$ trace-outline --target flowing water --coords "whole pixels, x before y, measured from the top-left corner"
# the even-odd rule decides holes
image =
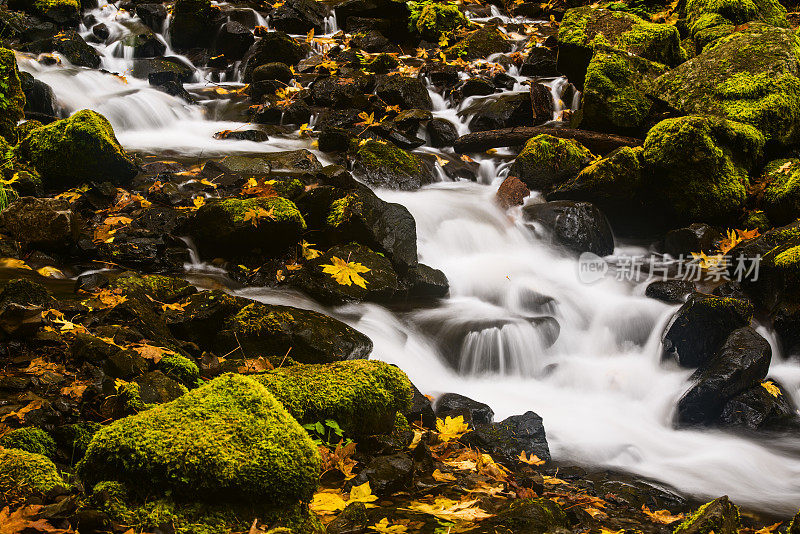
[[[561,255],[521,221],[518,212],[504,213],[491,200],[505,172],[501,159],[484,156],[479,161],[478,183],[443,181],[414,192],[375,191],[383,199],[405,205],[417,220],[420,261],[444,271],[450,282],[450,296],[436,307],[400,313],[374,304],[354,304],[327,310],[296,292],[247,287],[238,293],[259,300],[319,310],[335,315],[368,335],[375,343],[374,357],[400,366],[424,393],[458,392],[491,405],[497,420],[532,409],[543,417],[554,459],[585,465],[618,468],[659,480],[680,490],[702,496],[730,495],[737,503],[783,514],[793,513],[800,502],[800,440],[772,439],[767,443],[715,431],[676,431],[671,425],[673,407],[687,387],[688,372],[660,359],[660,335],[675,308],[644,297],[642,285],[608,278],[590,285],[579,282],[576,260]],[[221,85],[209,82],[201,69],[187,88],[202,99],[195,106],[166,94],[131,76],[132,56],[116,40],[128,33],[126,24],[138,20],[109,4],[94,11],[96,19],[109,25],[112,35],[108,44],[96,45],[105,69],[123,76],[69,66],[68,62],[46,67],[31,57],[19,56],[20,67],[52,86],[65,113],[91,107],[109,118],[121,143],[130,150],[154,154],[198,156],[311,148],[310,143],[293,135],[261,143],[212,139],[216,131],[245,127],[241,122],[213,120],[219,113],[220,101],[202,97],[206,88]],[[776,343],[770,376],[781,381],[796,401],[800,401],[800,364],[781,359]],[[453,121],[461,134],[468,133],[468,119],[457,116],[474,98],[455,108],[433,91],[434,115]],[[545,80],[558,102],[566,85],[564,79]],[[196,263],[188,267],[198,273],[209,273],[208,268]],[[327,18],[326,29],[336,32],[335,17]],[[525,78],[512,70],[519,91]],[[637,250],[618,246],[617,253]],[[535,194],[528,202],[541,201]]]

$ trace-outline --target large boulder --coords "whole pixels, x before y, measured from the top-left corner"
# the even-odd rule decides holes
[[[604,214],[593,204],[586,202],[562,201],[552,201],[544,203],[527,205],[523,210],[525,219],[542,225],[550,235],[553,242],[577,254],[588,252],[601,256],[605,256],[614,252],[614,240],[611,228]]]
[[[443,419],[448,418],[462,417],[466,423],[473,426],[478,425],[491,425],[494,420],[494,412],[489,405],[456,393],[445,393],[437,398],[434,408],[436,417]]]
[[[461,437],[461,443],[487,452],[497,461],[511,467],[517,466],[520,457],[523,453],[528,457],[534,455],[545,461],[550,460],[550,453],[541,417],[530,410],[524,414],[510,417],[498,423],[476,425],[475,429]]]
[[[668,70],[666,66],[630,54],[623,51],[607,47],[597,47],[587,69],[582,98],[581,125],[591,130],[632,135],[639,135],[642,129],[646,129],[652,119],[654,102],[647,94],[656,78]]]
[[[26,103],[26,99],[21,86],[19,73],[14,53],[10,49],[0,48],[0,136],[13,145],[17,141],[16,124],[25,117],[23,109]]]
[[[770,141],[786,146],[800,140],[800,80],[798,76],[800,56],[800,39],[791,30],[760,23],[750,23],[745,27],[719,40],[698,56],[662,75],[655,80],[650,94],[665,101],[674,108],[688,114],[704,114],[720,116],[756,127]]]
[[[98,68],[102,62],[99,53],[82,38],[80,34],[73,30],[65,30],[55,35],[51,35],[25,45],[23,49],[28,52],[41,53],[57,52],[62,55],[71,65],[93,68]]]
[[[491,54],[510,52],[512,49],[512,45],[496,27],[491,25],[486,26],[470,33],[444,51],[448,58],[456,59],[460,58],[468,61],[483,58],[488,58]]]
[[[713,532],[717,534],[736,534],[740,527],[740,520],[739,509],[729,500],[727,496],[723,496],[702,506],[688,517],[674,529],[673,534],[699,534]]]
[[[216,21],[218,10],[214,8],[209,0],[177,0],[170,20],[169,31],[170,40],[173,47],[177,49],[203,48],[210,45],[216,33],[217,27]]]
[[[177,499],[202,502],[258,505],[267,508],[286,506],[309,500],[316,488],[320,467],[320,459],[316,448],[305,431],[265,387],[254,380],[240,375],[224,375],[174,401],[151,408],[141,413],[114,422],[95,434],[79,467],[82,480],[90,486],[102,481],[120,481],[132,492],[169,492]]]
[[[727,401],[719,417],[719,425],[726,428],[755,431],[768,430],[797,430],[800,426],[800,421],[798,417],[797,407],[786,389],[774,380],[768,380],[733,397]]]
[[[204,205],[196,212],[195,219],[190,226],[190,230],[203,257],[229,257],[259,250],[266,253],[278,251],[296,242],[299,236],[306,228],[306,224],[302,216],[293,202],[283,197],[268,197],[264,198],[239,199],[231,198],[217,202],[210,202]]]
[[[647,22],[635,15],[627,12],[601,8],[594,5],[574,8],[567,10],[561,22],[558,34],[559,51],[558,56],[558,70],[567,75],[571,82],[582,88],[588,65],[596,45],[608,45],[649,60],[671,66],[679,65],[687,56],[681,45],[679,32],[674,26]]]
[[[305,34],[311,30],[319,34],[323,33],[324,27],[324,20],[326,12],[323,6],[319,3],[313,0],[288,0],[274,10],[270,15],[270,21],[272,26],[277,30],[285,32],[289,34]]]
[[[393,366],[376,360],[356,360],[324,365],[300,365],[280,368],[254,377],[276,397],[297,420],[303,423],[314,423],[332,419],[349,435],[355,437],[391,432],[394,427],[396,414],[407,412],[411,407],[412,387],[404,372]]]
[[[45,1],[29,0],[11,0],[7,3],[9,8],[22,11],[45,19],[59,25],[68,26],[76,26],[80,21],[80,17],[81,3],[77,0],[49,0]]]
[[[743,327],[732,332],[718,352],[693,375],[694,384],[679,401],[675,421],[678,426],[712,425],[717,422],[726,403],[735,396],[755,386],[759,385],[768,372],[772,352],[769,343],[751,327]]]
[[[273,31],[262,36],[247,52],[243,61],[243,81],[250,82],[253,71],[258,67],[265,64],[279,62],[289,65],[296,65],[309,53],[310,48],[307,44],[298,42],[283,32]]]
[[[693,38],[698,51],[722,37],[734,32],[735,27],[750,22],[761,22],[775,26],[788,28],[787,11],[777,0],[737,0],[725,2],[710,2],[703,0],[688,0],[680,4],[678,11],[680,18],[679,23],[688,30],[688,34]]]
[[[666,328],[662,339],[665,353],[676,356],[681,366],[691,368],[702,367],[709,363],[734,330],[747,326],[752,318],[753,306],[748,302],[732,298],[717,297],[712,295],[696,294],[691,297],[676,313]]]
[[[533,124],[533,116],[530,91],[523,93],[507,93],[476,100],[467,107],[459,111],[459,116],[469,121],[469,127],[471,131],[484,131],[516,126],[529,126]]]
[[[413,190],[435,181],[435,176],[431,165],[418,156],[402,149],[390,143],[379,141],[371,140],[356,147],[353,157],[354,161],[353,170],[354,175],[371,185],[393,189],[406,190]]]
[[[119,184],[125,184],[137,174],[137,167],[134,162],[117,141],[112,126],[105,117],[91,110],[81,110],[70,117],[31,131],[19,144],[15,150],[20,159],[33,165],[41,176],[47,187],[73,187],[86,182],[99,182],[108,181]]]
[[[26,246],[48,249],[62,249],[67,247],[76,240],[79,230],[79,224],[78,217],[72,211],[68,202],[64,200],[46,198],[22,197],[12,203],[0,213],[0,223],[6,233]]]
[[[45,116],[54,117],[58,115],[59,109],[54,91],[50,86],[43,82],[34,78],[31,74],[22,72],[21,71],[20,76],[21,87],[25,95],[25,102],[24,111],[27,113],[40,114]]]
[[[377,85],[376,89],[376,93],[387,105],[398,105],[403,109],[416,109],[431,110],[433,106],[431,98],[426,87],[420,80],[400,75],[386,76],[381,79]]]
[[[593,154],[586,148],[575,140],[559,138],[543,134],[529,140],[512,164],[509,170],[509,175],[517,177],[533,190],[546,191],[556,185],[573,178],[594,159]]]
[[[54,463],[45,456],[13,448],[6,448],[0,447],[0,471],[3,475],[0,479],[0,505],[10,505],[31,497],[41,497],[59,488],[67,488]]]

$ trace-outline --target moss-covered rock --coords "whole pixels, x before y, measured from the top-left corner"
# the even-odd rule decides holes
[[[727,496],[723,496],[702,506],[695,512],[688,517],[679,525],[673,531],[674,534],[706,534],[712,532],[719,534],[735,534],[738,530],[740,526],[740,521],[739,510],[734,504],[730,502]]]
[[[175,5],[169,27],[170,41],[174,48],[181,49],[186,49],[198,47],[204,47],[210,45],[216,33],[215,18],[217,11],[212,6],[210,0],[178,0]]]
[[[82,422],[58,427],[52,432],[59,449],[63,452],[70,464],[72,464],[80,460],[84,455],[94,434],[102,427],[99,423],[93,422]]]
[[[274,253],[297,242],[300,235],[306,228],[305,221],[294,203],[282,197],[243,199],[231,198],[217,202],[209,202],[199,209],[190,228],[199,248],[201,255],[205,257],[228,257],[254,252]]]
[[[370,140],[363,144],[356,146],[354,150],[354,162],[353,173],[371,185],[394,189],[413,190],[434,181],[433,170],[421,158],[390,143],[374,140]]]
[[[654,104],[647,94],[654,80],[669,69],[665,66],[612,48],[598,47],[593,56],[587,70],[582,99],[582,126],[592,130],[607,132],[638,135],[648,124]]]
[[[765,167],[760,181],[764,184],[763,201],[763,207],[770,220],[777,225],[782,225],[790,223],[800,217],[800,159],[793,158],[774,160]]]
[[[467,25],[467,21],[456,3],[439,3],[426,0],[421,2],[410,2],[409,30],[417,32],[424,38],[430,41],[438,41],[439,37]]]
[[[702,42],[703,46],[731,33],[736,26],[749,22],[762,22],[774,26],[788,28],[789,26],[786,15],[786,9],[776,0],[688,0],[679,6],[680,23],[686,27],[690,36]]]
[[[198,366],[193,361],[186,357],[175,353],[165,353],[158,363],[158,369],[167,376],[181,383],[187,387],[192,387],[196,386],[200,377]]]
[[[412,387],[404,372],[393,366],[376,360],[356,360],[323,365],[301,365],[282,368],[254,377],[278,398],[293,416],[302,423],[314,423],[333,418],[349,436],[360,436],[391,432],[396,419],[395,414],[409,410],[412,396]]]
[[[56,450],[56,444],[52,437],[46,432],[40,428],[36,427],[25,427],[11,431],[0,438],[0,447],[18,449],[50,458],[54,457]]]
[[[77,25],[80,21],[80,10],[81,6],[79,0],[10,0],[7,5],[12,9],[23,11],[46,19],[60,25]]]
[[[244,307],[226,322],[225,328],[220,334],[220,349],[229,352],[240,347],[246,357],[264,357],[276,366],[280,366],[287,354],[292,360],[304,363],[326,363],[368,357],[372,349],[372,342],[369,338],[338,320],[317,312],[286,306],[252,303]]]
[[[170,493],[176,498],[196,502],[247,504],[275,508],[309,500],[316,487],[320,459],[316,449],[306,433],[267,389],[252,379],[238,375],[224,375],[172,402],[157,406],[139,414],[116,421],[95,434],[79,467],[80,476],[89,486],[105,480],[122,482],[131,492]]]
[[[318,300],[330,304],[340,304],[351,301],[361,301],[384,302],[392,300],[396,296],[399,289],[398,277],[390,261],[384,256],[364,246],[356,244],[332,246],[326,253],[311,261],[291,279],[291,284]],[[345,277],[340,283],[335,277],[335,273],[325,272],[327,265],[329,270],[342,268],[346,264],[345,270],[358,269],[355,273],[364,280],[356,284],[352,279]]]
[[[470,33],[444,51],[447,57],[453,59],[461,58],[468,61],[476,59],[487,58],[491,55],[497,53],[510,52],[512,48],[511,43],[505,39],[504,34],[495,27],[488,25],[471,33]]]
[[[515,501],[490,522],[497,528],[496,532],[520,532],[541,533],[552,532],[569,528],[570,522],[564,510],[555,501],[545,498],[529,498]]]
[[[5,48],[0,48],[0,137],[13,144],[17,141],[16,125],[24,116],[25,95],[22,90],[15,56],[13,52]]]
[[[745,28],[719,40],[698,56],[657,78],[651,93],[682,112],[720,116],[756,127],[771,141],[785,146],[800,140],[800,80],[797,75],[800,58],[800,39],[790,30],[759,23],[751,23]]]
[[[70,187],[91,181],[109,181],[120,184],[126,183],[137,174],[137,168],[132,159],[124,150],[116,139],[112,126],[105,117],[91,110],[82,110],[67,119],[60,120],[34,130],[25,137],[15,149],[18,157],[34,166],[48,187]]]
[[[688,224],[695,222],[728,225],[735,223],[743,212],[749,183],[748,172],[761,156],[765,139],[756,129],[746,125],[713,118],[691,116],[662,121],[649,132],[644,144],[643,158],[648,168],[648,192],[653,200],[672,216],[676,224]]]
[[[45,456],[17,449],[0,447],[0,504],[7,504],[16,500],[38,495],[46,494],[58,488],[65,487],[65,484],[53,462]]]
[[[145,295],[160,303],[173,303],[183,299],[197,292],[193,285],[184,279],[160,275],[140,275],[133,273],[124,273],[110,283],[111,290],[117,290],[124,294],[139,295]]]
[[[532,189],[541,191],[549,189],[553,186],[574,177],[595,158],[591,152],[578,142],[570,139],[564,139],[544,134],[531,138],[514,161],[510,169],[510,175],[516,176]]]

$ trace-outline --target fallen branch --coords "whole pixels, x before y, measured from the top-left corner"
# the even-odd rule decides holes
[[[454,144],[455,151],[459,153],[482,152],[491,148],[521,145],[531,138],[541,134],[546,134],[565,139],[574,139],[596,154],[604,155],[618,148],[627,146],[632,147],[642,145],[642,140],[634,138],[578,129],[541,126],[535,127],[517,127],[477,132],[464,135],[458,138]]]

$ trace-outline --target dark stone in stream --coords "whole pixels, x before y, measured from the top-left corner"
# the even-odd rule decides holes
[[[228,130],[215,133],[214,138],[217,139],[242,140],[257,142],[264,142],[269,139],[267,134],[260,130],[246,129],[248,130]]]
[[[196,103],[196,99],[184,88],[182,84],[176,81],[167,81],[160,84],[150,84],[155,86],[160,90],[170,95],[180,98],[186,102],[192,104]]]
[[[800,421],[798,417],[797,408],[788,392],[781,384],[774,380],[766,380],[767,388],[762,384],[754,386],[730,399],[725,405],[719,418],[719,423],[722,427],[755,431],[771,430],[776,431],[796,431],[800,429]]]
[[[486,404],[474,400],[459,394],[453,393],[446,393],[436,399],[434,406],[436,417],[441,418],[462,416],[466,422],[472,426],[482,424],[490,424],[493,422],[494,414],[493,410]]]
[[[614,240],[611,228],[604,214],[596,206],[587,202],[553,201],[545,203],[526,206],[523,211],[526,220],[541,223],[551,234],[554,242],[578,254],[590,252],[600,256],[610,255],[614,249]]]
[[[709,362],[732,332],[749,324],[753,313],[753,306],[748,302],[736,299],[719,297],[702,294],[695,294],[679,309],[665,330],[662,339],[665,355],[675,356],[683,367],[693,368],[700,367]]]
[[[172,46],[178,50],[186,50],[194,48],[204,48],[210,45],[218,29],[217,20],[219,9],[212,6],[210,2],[205,2],[201,0],[176,0],[169,26],[169,35]]]
[[[155,32],[160,33],[164,30],[163,26],[167,16],[166,8],[162,4],[150,3],[138,4],[135,9],[136,15],[143,21],[141,22]]]
[[[60,250],[67,247],[76,240],[78,234],[79,222],[75,213],[71,210],[69,202],[62,200],[46,198],[22,197],[11,203],[0,215],[0,223],[6,234],[19,241],[26,247],[36,247],[51,250]]]
[[[313,103],[319,106],[341,109],[354,107],[355,103],[364,101],[364,94],[372,91],[375,86],[375,78],[371,75],[357,75],[347,79],[336,76],[318,78],[310,85],[310,96]]]
[[[435,428],[436,418],[433,408],[432,403],[428,397],[424,395],[412,384],[412,391],[413,391],[411,408],[404,414],[411,425],[419,425],[431,429]]]
[[[769,343],[750,326],[733,331],[718,352],[691,377],[695,384],[679,401],[675,421],[678,427],[714,424],[721,414],[726,402],[735,396],[751,388],[759,385],[768,372],[772,352]]]
[[[276,31],[267,33],[258,41],[253,44],[247,52],[243,61],[243,81],[249,84],[253,72],[257,67],[269,63],[280,62],[290,65],[295,65],[307,55],[311,48],[307,44],[298,42],[283,32]]]
[[[524,414],[510,417],[499,423],[487,424],[474,424],[474,430],[462,436],[460,441],[466,445],[488,452],[497,461],[509,467],[515,467],[519,462],[519,455],[525,452],[526,456],[535,455],[541,460],[550,461],[550,453],[541,417],[530,410]]]
[[[22,50],[39,54],[39,53],[58,52],[64,56],[72,65],[94,68],[99,68],[101,61],[100,56],[94,48],[85,42],[81,36],[76,32],[72,30],[66,30],[52,37],[36,41],[23,46]]]
[[[676,229],[668,232],[664,238],[664,251],[674,257],[677,258],[681,256],[691,259],[691,252],[699,253],[704,252],[710,255],[716,248],[717,243],[723,236],[722,230],[703,223],[695,223],[688,227]]]
[[[336,518],[326,525],[326,534],[365,534],[370,523],[365,504],[361,502],[350,502]]]
[[[432,110],[432,104],[431,98],[426,87],[420,80],[403,76],[385,76],[378,83],[376,89],[376,94],[385,102],[389,105],[398,105],[403,109],[415,109]]]
[[[524,60],[520,71],[523,76],[534,77],[556,77],[561,75],[557,68],[557,53],[545,47],[533,46]]]
[[[213,43],[213,49],[215,54],[224,54],[226,61],[231,62],[241,60],[253,43],[255,39],[251,31],[241,24],[237,22],[231,21],[222,25]]]
[[[540,124],[552,120],[555,107],[555,103],[550,88],[540,83],[535,83],[530,85],[530,94],[533,118],[533,124]]]
[[[694,291],[694,283],[686,280],[658,280],[649,284],[645,291],[645,296],[668,303],[673,304],[683,303]]]
[[[713,532],[716,534],[738,534],[740,526],[740,518],[739,509],[729,500],[726,495],[708,503],[682,523],[674,530],[674,534],[703,534]]]
[[[481,78],[469,78],[463,82],[454,92],[461,98],[467,98],[473,96],[485,96],[493,94],[495,91],[495,87],[493,83],[488,80]]]
[[[110,31],[108,27],[105,23],[100,23],[92,26],[92,33],[98,40],[104,41],[108,39],[110,35]]]
[[[381,32],[377,30],[370,30],[365,33],[360,35],[356,35],[351,41],[351,46],[369,53],[386,53],[390,54],[400,52],[400,49],[395,45]]]
[[[439,148],[452,146],[458,138],[458,133],[456,127],[448,120],[440,118],[435,118],[429,121],[426,130],[430,139],[430,145],[435,148]]]
[[[352,136],[347,129],[334,127],[326,127],[321,130],[318,139],[318,147],[321,152],[343,152],[349,149],[350,141]]]
[[[257,82],[271,80],[278,81],[287,85],[294,76],[289,66],[283,63],[276,62],[261,65],[254,70],[252,74],[252,78],[253,82]]]
[[[194,74],[194,69],[178,58],[172,57],[165,57],[163,58],[141,58],[133,60],[132,75],[137,78],[150,80],[150,76],[155,76],[157,81],[156,85],[172,79],[176,76],[180,82],[185,83],[192,81]]]
[[[508,176],[503,182],[498,189],[495,199],[498,204],[505,209],[516,206],[520,206],[524,204],[524,199],[530,195],[530,191],[527,185],[515,176]]]
[[[441,271],[420,263],[415,267],[411,268],[407,274],[407,278],[409,285],[409,293],[410,297],[415,298],[429,299],[434,298],[442,298],[446,296],[449,290],[449,283],[445,274]]]
[[[324,20],[326,12],[323,6],[319,3],[313,0],[287,0],[270,14],[270,20],[271,24],[276,30],[283,31],[289,34],[306,34],[312,29],[318,34],[322,33],[324,29]]]
[[[487,97],[471,104],[459,112],[459,116],[463,118],[472,117],[469,121],[470,131],[476,132],[500,129],[517,126],[529,126],[533,124],[533,117],[530,97],[530,93],[503,94],[495,97]]]

